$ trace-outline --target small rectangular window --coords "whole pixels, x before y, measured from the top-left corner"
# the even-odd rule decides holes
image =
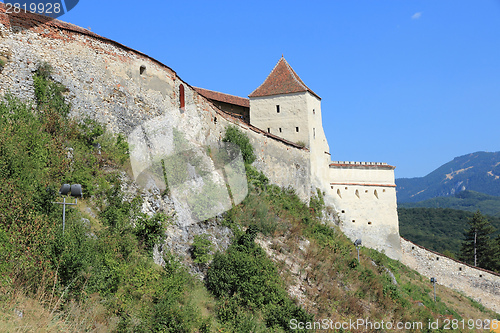
[[[296,132],[299,132],[299,127],[296,127]]]
[[[280,106],[278,105],[276,105],[276,109],[277,113],[280,113]]]
[[[315,109],[313,109],[313,114],[315,114]]]
[[[267,128],[268,133],[270,133],[270,128]]]
[[[282,132],[282,128],[279,128],[279,132],[281,133]]]

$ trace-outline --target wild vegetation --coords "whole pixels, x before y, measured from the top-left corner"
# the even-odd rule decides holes
[[[151,256],[154,245],[161,242],[166,228],[174,217],[160,213],[150,216],[141,212],[142,196],[126,200],[121,188],[125,174],[128,146],[122,137],[109,135],[101,125],[88,119],[77,122],[68,117],[69,107],[64,101],[65,87],[51,80],[50,67],[42,65],[34,77],[37,104],[26,104],[8,95],[0,103],[0,287],[0,331],[103,332],[296,332],[290,325],[291,319],[301,322],[328,320],[339,322],[368,318],[372,321],[421,322],[423,327],[403,331],[430,332],[427,323],[441,318],[441,332],[443,319],[500,318],[467,298],[444,288],[439,288],[437,302],[433,301],[431,284],[417,273],[375,251],[362,248],[359,262],[353,244],[335,227],[325,224],[321,217],[332,215],[324,206],[321,192],[317,192],[309,204],[302,202],[292,189],[284,189],[269,184],[269,180],[251,165],[253,150],[247,138],[235,128],[228,127],[225,140],[241,146],[246,165],[249,193],[246,199],[223,216],[223,222],[234,234],[232,245],[224,252],[213,253],[213,245],[206,236],[196,236],[191,246],[191,258],[180,260],[166,248],[163,267],[155,264]],[[66,228],[63,235],[61,223],[62,207],[52,203],[59,200],[57,190],[62,183],[81,183],[84,189],[84,197],[76,207],[66,209]],[[200,281],[188,273],[187,265],[196,265],[206,272],[206,280]],[[374,332],[378,329],[342,329],[346,332]],[[98,141],[101,150],[93,148]]]
[[[474,227],[470,222],[478,219],[488,221],[484,223],[491,226],[490,231],[486,236],[481,235],[481,239],[477,240],[478,244],[481,248],[485,247],[482,254],[492,258],[499,257],[498,252],[498,247],[500,243],[500,219],[493,217],[465,211],[445,208],[398,208],[398,212],[400,224],[400,234],[412,241],[425,247],[453,258],[459,258],[473,265],[473,260],[470,255],[470,246],[473,245],[473,239],[470,233]],[[498,271],[500,267],[496,264],[481,265],[480,267]],[[463,247],[464,242],[468,244],[465,251]],[[492,262],[496,260],[488,260]]]
[[[468,223],[468,228],[464,233],[465,238],[462,244],[460,255],[460,259],[468,264],[495,271],[500,272],[500,235],[495,240],[492,234],[496,231],[487,218],[477,211],[472,218],[469,218]]]

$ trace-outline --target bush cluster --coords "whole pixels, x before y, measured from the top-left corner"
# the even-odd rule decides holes
[[[226,130],[225,135],[222,142],[230,142],[237,145],[240,148],[244,162],[247,164],[251,164],[255,161],[256,157],[249,139],[241,130],[234,126],[229,126]]]
[[[262,316],[267,327],[271,329],[280,329],[284,331],[290,331],[289,323],[292,318],[303,322],[312,321],[313,317],[301,308],[294,304],[287,294],[284,284],[279,275],[275,266],[262,249],[254,242],[258,229],[251,225],[224,253],[217,252],[207,274],[207,287],[220,301],[218,312],[218,319],[239,331],[244,327],[258,327],[258,321],[241,320],[242,312],[248,311],[252,316]]]

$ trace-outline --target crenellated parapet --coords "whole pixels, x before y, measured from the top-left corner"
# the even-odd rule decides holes
[[[379,162],[366,162],[346,161],[332,161],[329,166],[332,168],[339,167],[377,167],[384,168],[395,169],[395,166],[388,165],[387,163]]]

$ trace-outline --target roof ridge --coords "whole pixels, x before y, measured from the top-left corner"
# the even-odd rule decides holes
[[[265,84],[263,83],[266,83],[267,78],[271,75],[279,64],[282,58],[283,60],[284,58],[282,54],[282,57],[280,59],[275,65],[264,81],[253,91],[249,95],[249,96],[251,95],[260,88]]]
[[[292,75],[292,76],[297,83],[302,86],[305,90],[309,91],[310,90],[301,80],[293,69],[289,64],[283,56],[282,58],[283,60],[288,69]],[[281,62],[281,59],[280,60]]]
[[[200,87],[193,86],[193,88],[198,89],[204,90],[205,91],[218,93],[220,94],[229,96],[234,97],[245,99],[249,99],[248,98],[235,95],[226,93],[220,91],[208,89]]]
[[[310,89],[301,79],[291,66],[282,55],[282,56],[273,68],[262,84],[249,94],[248,97],[261,97],[294,93],[308,92],[321,100],[321,98]]]

